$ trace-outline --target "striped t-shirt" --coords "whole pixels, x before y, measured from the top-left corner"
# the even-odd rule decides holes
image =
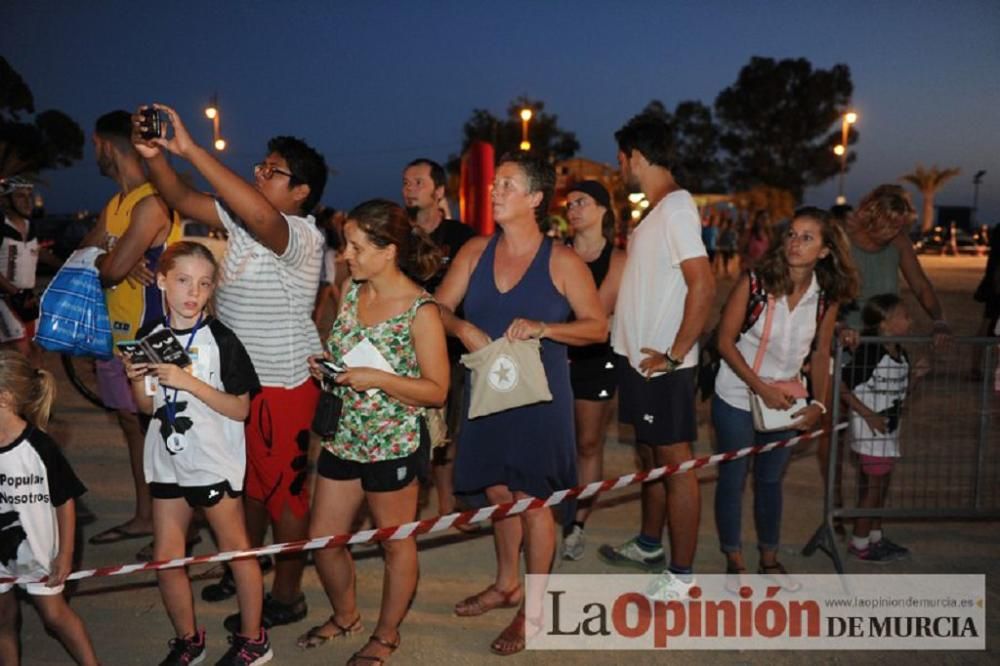
[[[218,318],[236,333],[248,352],[263,386],[293,388],[309,379],[307,356],[323,353],[317,330],[311,316],[318,287],[324,237],[314,224],[314,218],[284,215],[289,230],[288,245],[281,256],[258,242],[223,204],[217,200],[216,205],[219,217],[229,235],[228,246],[222,269],[222,278],[216,297]]]

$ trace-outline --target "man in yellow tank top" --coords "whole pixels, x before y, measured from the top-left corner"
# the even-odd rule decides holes
[[[98,118],[93,139],[100,174],[115,180],[120,189],[104,208],[95,227],[82,244],[103,246],[110,251],[100,257],[97,264],[105,293],[114,341],[134,339],[138,329],[146,323],[163,317],[162,297],[151,277],[159,257],[166,245],[181,237],[179,218],[169,210],[148,180],[141,160],[131,143],[131,117],[127,111],[113,111]],[[98,382],[103,403],[116,411],[118,420],[127,441],[136,497],[134,514],[131,519],[91,537],[90,544],[102,544],[135,538],[146,538],[152,535],[152,505],[142,466],[144,434],[148,421],[139,417],[121,361],[116,356],[107,362],[97,361]]]

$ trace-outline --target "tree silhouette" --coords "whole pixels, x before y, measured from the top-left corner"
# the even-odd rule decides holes
[[[921,192],[923,203],[923,213],[921,223],[921,232],[927,232],[932,229],[934,218],[934,202],[936,194],[943,184],[960,173],[960,168],[940,169],[935,165],[928,169],[919,163],[912,172],[903,175],[900,179],[913,185]]]
[[[841,117],[847,110],[853,89],[849,67],[838,63],[828,70],[816,69],[805,58],[777,60],[754,56],[741,70],[735,83],[723,90],[715,99],[715,116],[723,131],[719,142],[727,154],[726,161],[731,187],[746,189],[760,184],[787,190],[799,201],[805,187],[822,183],[839,172],[840,163],[832,148],[841,141]],[[848,144],[856,142],[859,134],[851,127]],[[846,162],[851,163],[856,156],[849,152]]]
[[[533,114],[529,124],[528,138],[531,144],[531,153],[552,162],[563,160],[574,156],[580,147],[574,133],[559,128],[557,115],[544,112],[544,102],[522,96],[512,101],[508,107],[504,119],[498,118],[486,109],[476,108],[463,127],[462,154],[476,141],[483,141],[493,144],[497,157],[506,153],[520,150],[522,127],[520,113],[523,108],[530,108]],[[451,156],[448,164],[449,170],[456,173],[459,169],[460,157]]]
[[[0,56],[0,178],[28,172],[34,172],[68,166],[82,157],[84,134],[80,127],[66,114],[57,110],[49,110],[39,113],[32,119],[24,117],[35,112],[33,95],[27,84],[6,59]]]

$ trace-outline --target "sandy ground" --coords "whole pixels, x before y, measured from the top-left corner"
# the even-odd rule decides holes
[[[465,664],[500,663],[489,651],[488,644],[508,622],[514,611],[497,611],[478,618],[460,619],[451,615],[454,602],[488,585],[493,567],[492,541],[487,533],[476,536],[449,533],[421,538],[421,582],[411,611],[402,628],[402,645],[391,664]],[[159,663],[172,632],[161,605],[153,574],[86,580],[75,591],[71,604],[85,619],[99,654],[106,665]],[[54,357],[48,360],[60,381],[61,396],[51,430],[66,446],[69,459],[90,490],[85,498],[99,519],[82,530],[85,537],[125,520],[131,512],[131,488],[123,439],[111,417],[90,407],[71,389]],[[888,526],[893,539],[912,548],[913,558],[886,569],[848,560],[848,572],[951,573],[988,573],[987,605],[992,647],[998,634],[1000,539],[995,521],[902,521]],[[527,652],[508,658],[507,664],[579,664],[634,663],[795,664],[807,661],[833,664],[906,663],[918,658],[929,663],[997,663],[986,653],[906,652],[682,652],[670,654],[647,652]],[[832,564],[823,554],[803,558],[801,549],[821,520],[822,482],[812,446],[796,452],[785,482],[785,513],[781,559],[795,573],[832,573]],[[922,260],[938,289],[957,335],[975,333],[982,310],[970,297],[986,263],[984,258],[929,257]],[[599,573],[611,570],[595,557],[597,544],[622,542],[635,534],[638,517],[638,490],[634,487],[604,496],[588,525],[588,549],[583,561],[557,564],[557,571],[567,573]],[[276,663],[317,664],[342,663],[363,644],[365,634],[305,653],[295,648],[295,637],[331,613],[314,570],[308,567],[303,581],[311,610],[306,621],[271,631]],[[57,642],[46,635],[35,611],[23,604],[22,642],[25,665],[71,663]],[[696,570],[709,574],[723,571],[711,511],[715,472],[708,468],[700,473],[703,510]],[[358,550],[358,599],[367,628],[371,628],[377,615],[382,565],[376,548]],[[606,438],[605,477],[634,470],[630,431],[612,425]],[[212,605],[198,601],[199,623],[208,629],[211,664],[226,648],[222,619],[235,609],[235,601]],[[128,562],[144,541],[130,541],[85,549],[82,554],[84,567]],[[707,411],[703,410],[698,454],[712,450]],[[195,596],[205,586],[207,566],[193,569]],[[744,542],[755,544],[751,521],[744,519]],[[927,331],[929,323],[920,313],[916,329]],[[213,552],[208,537],[195,552]],[[720,284],[720,303],[732,284]],[[433,503],[422,516],[434,515]],[[744,515],[750,516],[749,492]],[[756,562],[748,546],[748,563]]]

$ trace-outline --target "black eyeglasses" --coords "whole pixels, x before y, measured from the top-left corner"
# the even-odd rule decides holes
[[[295,178],[294,174],[269,164],[262,162],[253,165],[253,172],[255,177],[259,175],[266,180],[271,180],[275,174],[283,175],[291,179]]]

